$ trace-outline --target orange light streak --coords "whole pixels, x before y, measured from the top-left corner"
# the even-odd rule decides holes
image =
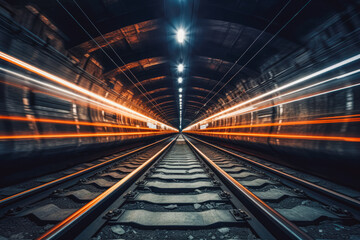
[[[6,61],[31,72],[48,79],[59,84],[76,91],[105,103],[123,110],[127,112],[157,123],[175,131],[179,131],[178,130],[165,124],[144,115],[126,107],[94,93],[68,81],[47,72],[29,64],[9,55],[5,53],[0,51],[0,59]]]
[[[207,134],[222,135],[243,136],[263,137],[282,138],[293,139],[314,140],[338,141],[355,142],[360,142],[360,137],[350,137],[330,136],[325,136],[307,135],[303,135],[283,134],[277,134],[257,133],[247,133],[221,132],[201,132],[202,135]],[[185,132],[190,133],[199,134],[199,132],[197,131],[187,131]]]
[[[138,135],[156,135],[170,133],[174,132],[172,131],[163,131],[161,132],[138,132],[108,133],[85,133],[73,134],[75,133],[67,134],[44,134],[24,135],[0,135],[0,140],[26,139],[40,139],[61,138],[70,138],[91,137],[100,137],[117,136]]]
[[[286,104],[297,101],[302,100],[309,98],[314,97],[332,92],[339,90],[343,90],[343,89],[360,85],[359,83],[352,85],[344,87],[333,89],[329,91],[325,91],[312,94],[310,94],[296,98],[288,100],[285,100],[276,104],[271,105],[269,106],[265,106],[260,108],[256,108],[255,110],[252,109],[247,111],[239,110],[225,115],[215,119],[216,120],[223,118],[229,117],[234,115],[241,114],[241,115],[252,112],[258,111],[269,108],[281,105]],[[184,130],[188,130],[191,126],[191,128],[195,126],[200,123],[206,123],[205,120],[202,120],[184,129]],[[261,103],[266,102],[270,100],[266,100],[265,101],[255,104],[256,105],[263,104]],[[349,117],[356,116],[358,115],[348,115]],[[277,97],[270,99],[271,100],[279,97],[278,95]],[[326,117],[322,118],[318,118],[321,119],[326,119]],[[339,118],[341,117],[343,116],[339,116]],[[239,113],[237,112],[242,111]]]
[[[358,86],[360,85],[359,83],[356,83],[356,84],[324,91],[311,94],[309,94],[299,97],[288,100],[281,101],[276,104],[273,104],[269,106],[265,106],[260,108],[255,108],[256,105],[264,104],[265,103],[276,99],[293,93],[307,88],[310,86],[308,86],[304,88],[293,91],[282,95],[271,98],[253,105],[244,109],[242,109],[223,115],[216,118],[213,120],[218,120],[224,118],[239,114],[241,113],[242,114],[250,112],[257,111],[273,107],[298,101],[318,96],[325,94],[331,93],[337,91],[346,89],[346,88]],[[245,109],[250,108],[250,111]]]
[[[102,106],[105,110],[105,108],[110,112],[122,115],[124,114],[118,112],[120,111],[118,110],[113,107],[105,106],[98,103],[96,104],[95,102],[95,104],[89,101],[89,102],[82,101],[78,101],[79,99],[80,98],[75,98],[76,100],[76,104],[79,105],[91,108],[97,110],[98,110],[99,106]],[[51,94],[51,93],[39,90],[33,90],[33,92],[45,94],[52,97],[57,98],[63,99],[67,101],[69,101],[69,97],[63,96],[64,95],[59,95]],[[19,88],[23,88],[25,86],[8,82],[4,82],[0,80],[0,83],[9,85],[15,87]],[[2,69],[0,68],[0,70],[4,70]],[[151,128],[147,128],[145,129],[149,129]],[[11,71],[6,70],[9,72]]]
[[[353,122],[360,122],[360,118],[344,118],[344,119],[324,120],[317,120],[297,121],[292,122],[276,123],[271,123],[255,124],[251,125],[251,124],[235,126],[214,127],[212,127],[204,129],[198,129],[198,131],[211,130],[230,129],[250,128],[251,127],[260,127],[279,126],[284,126],[303,125],[322,124],[336,123]]]
[[[360,116],[360,114],[356,114],[354,115],[349,115],[337,116],[327,117],[317,118],[320,119],[328,119],[341,118],[345,118],[346,117],[351,118]]]
[[[32,122],[32,121],[36,122],[51,123],[59,124],[78,125],[90,126],[105,127],[123,128],[132,129],[140,129],[149,130],[160,131],[160,129],[154,129],[146,127],[137,127],[125,125],[120,125],[107,123],[95,122],[91,122],[73,121],[65,120],[47,119],[35,118],[33,119],[24,117],[16,116],[1,116],[0,114],[0,120],[24,121]]]
[[[359,54],[347,59],[316,72],[291,82],[275,89],[252,98],[246,101],[236,104],[235,105],[224,110],[218,112],[214,114],[187,127],[183,130],[187,130],[190,129],[197,124],[205,122],[211,119],[229,112],[243,106],[270,95],[272,94],[296,85],[323,74],[350,63],[356,61],[360,59],[360,54]],[[360,71],[358,70],[345,74],[341,76],[338,76],[331,79],[338,79],[344,76],[347,76]],[[299,90],[294,90],[297,91]]]

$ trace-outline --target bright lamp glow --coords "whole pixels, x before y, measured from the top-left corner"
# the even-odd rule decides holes
[[[181,77],[178,78],[178,83],[182,83],[183,82],[183,78]]]
[[[179,88],[179,89],[180,94],[183,90],[182,88]]]
[[[184,65],[183,64],[179,64],[177,68],[178,72],[183,72],[184,70]]]
[[[179,43],[183,43],[184,42],[186,37],[186,33],[184,29],[180,28],[181,29],[178,29],[176,34],[177,40]]]
[[[179,98],[182,98],[182,94],[179,94]]]

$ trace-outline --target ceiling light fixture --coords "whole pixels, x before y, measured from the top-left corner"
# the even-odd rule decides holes
[[[181,63],[180,63],[177,68],[178,72],[180,72],[180,73],[184,71],[184,65]]]
[[[183,78],[181,77],[178,78],[178,83],[181,84],[183,82]]]
[[[179,43],[183,43],[184,42],[186,37],[186,33],[184,29],[183,28],[179,28],[181,29],[178,29],[176,34],[177,40]]]

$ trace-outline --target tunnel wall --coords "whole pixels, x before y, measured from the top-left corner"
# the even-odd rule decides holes
[[[360,130],[359,124],[360,92],[360,86],[322,96],[274,107],[261,111],[249,113],[212,122],[204,129],[194,129],[185,132],[217,144],[223,144],[228,147],[293,168],[298,169],[344,184],[359,188],[360,150],[359,134]],[[335,109],[344,111],[345,115],[333,114]],[[339,136],[340,140],[326,140],[326,137]],[[278,138],[277,135],[290,135],[284,138]],[[297,139],[297,136],[304,137],[309,139]],[[281,123],[290,123],[290,125],[281,125]],[[331,122],[334,119],[333,123],[321,123],[327,121]],[[311,124],[301,124],[301,122],[308,122]],[[351,106],[353,110],[345,110]],[[235,126],[243,126],[243,128],[235,128]],[[220,127],[230,127],[224,130]],[[325,138],[319,139],[315,138],[318,136]],[[256,134],[262,135],[260,138]]]
[[[0,170],[0,178],[1,186],[51,172],[102,156],[124,148],[131,143],[138,146],[171,135],[174,131],[169,129],[165,126],[143,119],[131,114],[91,102],[72,94],[72,89],[67,89],[70,93],[56,90],[65,88],[59,84],[52,82],[48,79],[2,59],[0,63]],[[89,56],[85,56],[81,59],[76,58],[64,50],[64,39],[61,33],[43,16],[34,9],[29,6],[25,9],[15,10],[0,8],[0,51],[57,76],[130,109],[134,110],[156,119],[150,111],[136,102],[132,102],[116,92],[116,87],[121,87],[120,83],[110,89],[105,80],[100,78],[102,73],[102,66]],[[18,136],[25,136],[30,138],[11,139]],[[74,137],[64,136],[73,133]],[[41,138],[47,134],[50,138]]]
[[[272,90],[293,82],[304,77],[350,58],[360,53],[359,17],[348,19],[344,16],[335,16],[317,28],[315,32],[303,37],[306,44],[298,47],[296,51],[280,56],[274,56],[262,65],[260,78],[249,81],[227,95],[229,100],[223,98],[219,104],[213,108],[197,123],[184,130],[185,133],[220,144],[284,165],[330,179],[337,182],[359,188],[358,184],[360,177],[358,170],[360,166],[360,127],[358,123],[360,115],[360,94],[359,79],[359,60],[344,65],[283,90],[274,92],[270,95],[213,118],[212,115],[257,97]]]

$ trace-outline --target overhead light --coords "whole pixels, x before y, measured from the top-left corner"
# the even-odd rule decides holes
[[[179,43],[183,43],[185,41],[186,33],[184,29],[183,28],[179,28],[177,31],[176,35],[177,39],[177,40]]]
[[[178,83],[182,83],[183,82],[183,78],[181,77],[178,78]]]
[[[184,70],[184,65],[181,63],[180,63],[177,68],[178,72],[183,72]]]
[[[183,89],[181,88],[179,88],[179,92],[181,93]]]

